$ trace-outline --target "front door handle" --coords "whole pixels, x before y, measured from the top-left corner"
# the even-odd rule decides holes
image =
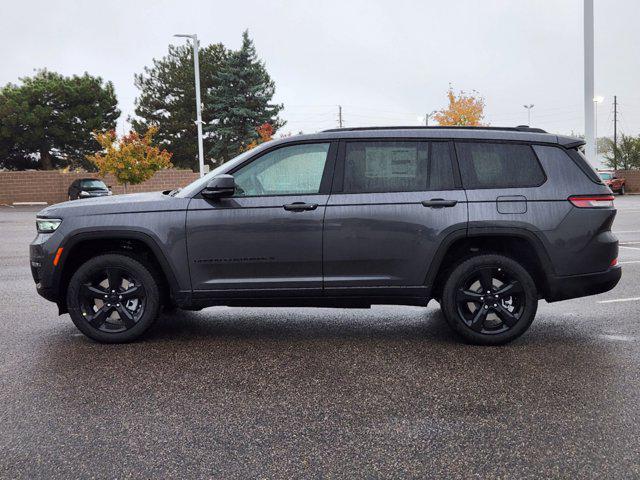
[[[316,204],[311,204],[303,202],[293,202],[295,203],[287,204],[283,205],[283,208],[288,211],[307,211],[314,210],[319,206]]]
[[[457,200],[447,200],[440,198],[433,198],[435,199],[426,200],[421,202],[423,206],[433,208],[438,208],[451,207],[455,206],[458,202]]]

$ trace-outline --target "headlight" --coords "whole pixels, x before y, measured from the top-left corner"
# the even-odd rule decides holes
[[[90,193],[86,191],[81,191],[79,195],[82,196],[90,196]]]
[[[40,233],[52,233],[58,228],[62,221],[61,219],[56,219],[52,218],[48,219],[42,218],[37,218],[36,221],[37,231]]]

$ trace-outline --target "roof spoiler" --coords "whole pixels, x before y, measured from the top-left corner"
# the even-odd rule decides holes
[[[557,136],[557,140],[559,144],[568,149],[577,148],[586,144],[585,140],[579,138],[564,136]]]

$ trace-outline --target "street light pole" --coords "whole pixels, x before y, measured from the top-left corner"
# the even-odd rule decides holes
[[[597,127],[598,109],[598,105],[603,102],[604,98],[603,96],[593,96],[594,108],[594,153],[593,151],[594,157],[594,161],[596,161],[598,153],[597,144]]]
[[[527,125],[530,126],[531,126],[531,109],[536,105],[532,104],[528,104],[530,105],[523,105],[526,110],[527,108],[528,116],[528,121]]]
[[[594,4],[593,0],[584,0],[584,86],[585,134],[586,145],[585,150],[588,160],[594,165],[596,161],[594,156],[595,148],[595,110],[593,101],[594,95]]]
[[[429,120],[437,111],[434,110],[429,113],[426,113],[424,119],[425,117],[425,126],[429,126]]]
[[[176,34],[175,37],[182,37],[191,38],[193,45],[194,64],[195,84],[196,106],[196,117],[198,149],[199,163],[199,171],[200,177],[204,176],[204,165],[203,142],[202,124],[201,105],[200,80],[199,67],[199,42],[196,34]]]

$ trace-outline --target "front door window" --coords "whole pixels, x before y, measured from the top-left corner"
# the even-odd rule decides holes
[[[280,148],[269,152],[236,171],[234,175],[237,191],[236,196],[262,196],[308,194],[315,194],[319,193],[330,143],[319,143],[317,144],[303,144]]]

